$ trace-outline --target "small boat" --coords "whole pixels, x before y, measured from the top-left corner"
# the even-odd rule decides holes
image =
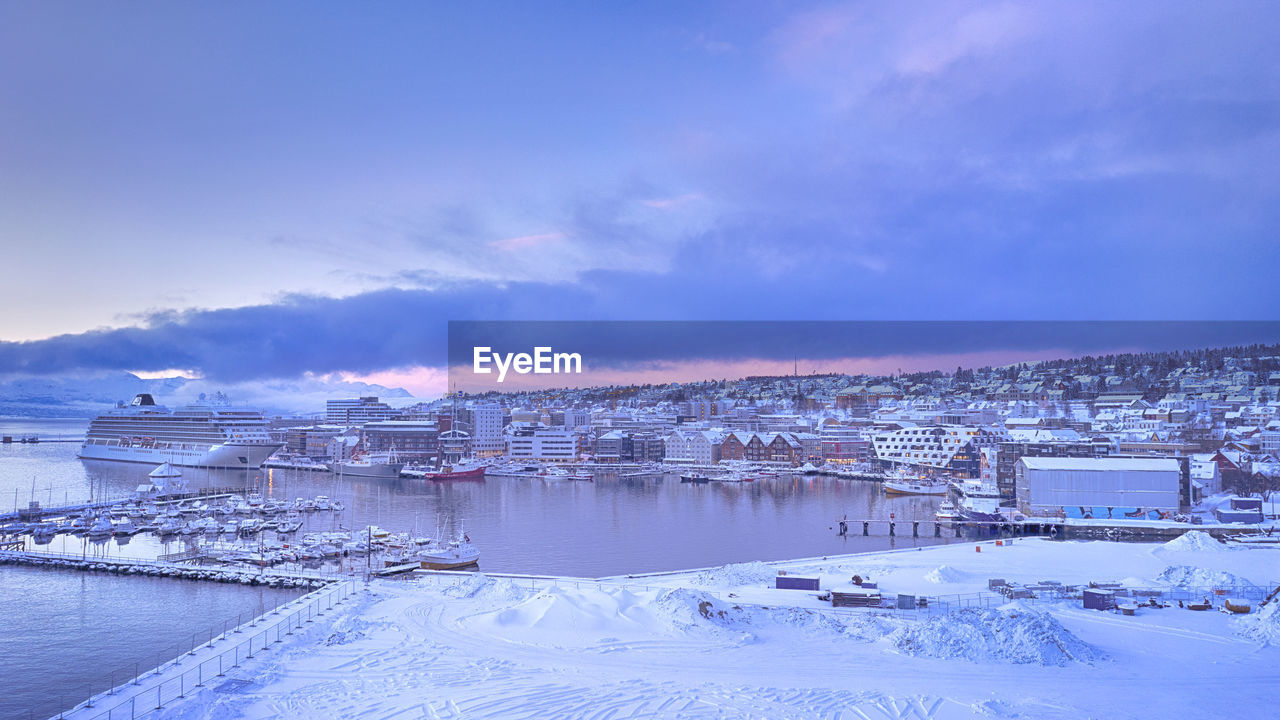
[[[942,521],[947,521],[960,519],[961,515],[955,503],[950,498],[946,498],[940,504],[935,514],[936,519]]]
[[[114,524],[113,530],[112,534],[116,536],[131,536],[139,531],[138,530],[134,523],[126,517],[126,518]]]
[[[258,533],[263,529],[263,522],[254,518],[250,518],[241,522],[238,527],[238,533],[241,535],[250,535]]]
[[[322,495],[318,495],[314,499],[313,503],[316,510],[319,511],[329,511],[332,507],[330,499],[326,496]]]
[[[711,478],[709,476],[697,474],[681,475],[680,478],[680,482],[684,483],[703,484],[711,482]]]
[[[287,518],[278,522],[276,529],[279,534],[287,534],[295,532],[301,528],[303,524],[301,520],[295,519],[291,520]]]
[[[161,535],[173,535],[182,532],[184,524],[177,520],[173,519],[167,519],[158,523],[157,528],[157,532]]]
[[[568,470],[554,466],[550,466],[550,468],[545,468],[538,473],[538,477],[549,483],[567,482],[567,480],[581,480],[581,482],[590,482],[594,479],[590,473],[571,473]]]

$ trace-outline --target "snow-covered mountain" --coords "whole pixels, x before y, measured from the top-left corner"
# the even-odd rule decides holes
[[[406,390],[359,382],[349,382],[321,376],[308,376],[296,379],[227,383],[216,383],[196,378],[174,377],[147,379],[125,372],[105,372],[93,374],[58,376],[12,375],[0,376],[0,416],[47,417],[90,417],[112,407],[119,401],[128,401],[137,393],[151,393],[160,404],[175,406],[197,401],[202,393],[210,397],[221,391],[235,405],[258,408],[272,414],[314,413],[323,412],[326,399],[374,395],[393,405],[409,405],[415,398]]]

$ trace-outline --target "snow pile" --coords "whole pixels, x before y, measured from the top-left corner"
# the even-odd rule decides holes
[[[737,587],[749,585],[772,584],[773,579],[777,576],[777,569],[762,562],[757,561],[744,563],[731,564],[707,570],[698,574],[694,580],[695,584],[706,587]]]
[[[1237,619],[1236,631],[1240,636],[1256,641],[1264,645],[1280,645],[1280,602],[1272,601],[1255,613]]]
[[[323,643],[328,646],[348,644],[367,637],[375,624],[367,621],[356,615],[345,615],[335,622]]]
[[[1208,551],[1212,552],[1230,550],[1224,544],[1205,532],[1193,530],[1185,533],[1174,539],[1162,544],[1161,549],[1173,551],[1192,551],[1199,552]]]
[[[928,582],[937,584],[961,582],[970,579],[970,574],[947,565],[941,565],[924,575],[924,579]]]
[[[1011,603],[995,609],[964,608],[904,628],[890,635],[890,642],[903,654],[944,659],[961,658],[976,662],[1054,666],[1063,666],[1073,662],[1089,662],[1103,657],[1102,652],[1077,638],[1049,614],[1027,608],[1017,603]]]
[[[709,624],[723,626],[728,625],[728,607],[706,592],[686,589],[674,589],[660,593],[654,601],[655,610],[661,614],[672,628],[679,630],[692,630]]]
[[[442,590],[442,594],[456,599],[472,599],[496,602],[512,602],[522,600],[530,594],[531,590],[519,588],[513,581],[503,578],[491,578],[481,573],[476,573]]]
[[[1228,572],[1185,565],[1173,565],[1165,568],[1157,577],[1158,581],[1180,588],[1221,588],[1253,585],[1246,579]]]
[[[558,646],[586,646],[604,643],[649,639],[655,636],[676,634],[671,617],[653,604],[654,592],[635,593],[626,589],[601,590],[594,588],[584,590],[550,587],[522,600],[471,617],[464,623],[482,632],[506,639],[518,638],[531,643]],[[687,610],[683,619],[688,620]]]

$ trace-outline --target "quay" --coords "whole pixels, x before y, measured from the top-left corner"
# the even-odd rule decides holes
[[[341,579],[337,576],[316,572],[262,568],[219,567],[183,563],[175,560],[200,560],[199,556],[180,557],[176,554],[153,560],[122,558],[102,558],[16,549],[0,550],[0,565],[17,565],[109,573],[121,575],[136,575],[284,588],[318,589]]]
[[[1204,532],[1219,540],[1266,530],[1264,525],[1193,524],[1164,521],[1121,520],[1089,520],[1046,518],[1031,518],[1020,520],[986,521],[978,520],[940,520],[888,519],[844,519],[834,521],[833,527],[840,536],[854,535],[898,537],[909,532],[911,537],[921,537],[922,531],[936,539],[948,534],[957,538],[979,536],[998,537],[1035,536],[1062,539],[1173,539],[1191,530]]]

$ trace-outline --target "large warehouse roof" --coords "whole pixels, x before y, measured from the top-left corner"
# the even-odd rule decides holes
[[[1180,472],[1179,462],[1172,458],[1089,458],[1023,457],[1019,460],[1029,469],[1042,470],[1110,471],[1147,471]]]

